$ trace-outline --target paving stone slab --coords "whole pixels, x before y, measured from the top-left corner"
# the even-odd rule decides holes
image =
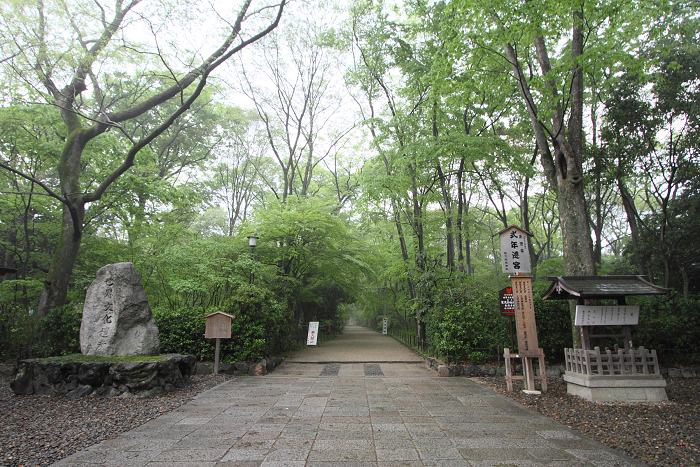
[[[566,427],[528,409],[500,394],[464,377],[440,378],[423,364],[386,362],[387,345],[394,343],[397,354],[411,351],[386,336],[370,332],[357,333],[350,329],[348,334],[363,335],[362,352],[346,347],[346,352],[370,360],[357,363],[325,360],[336,354],[323,352],[328,343],[309,351],[323,363],[304,363],[290,359],[265,377],[236,377],[198,396],[190,402],[113,440],[109,440],[68,457],[54,465],[183,466],[252,467],[268,466],[367,467],[483,466],[500,465],[529,466],[596,466],[603,467],[640,465],[623,454],[603,446]]]

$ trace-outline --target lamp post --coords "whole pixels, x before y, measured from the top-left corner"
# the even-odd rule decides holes
[[[254,235],[252,235],[248,237],[249,241],[249,245],[251,249],[251,253],[252,255],[257,244],[258,237]]]
[[[257,244],[258,237],[254,235],[252,235],[248,237],[249,243],[249,245],[251,249],[251,256],[254,261],[255,259],[254,254],[254,250]],[[254,276],[252,269],[251,270],[249,278],[249,284],[253,284]]]

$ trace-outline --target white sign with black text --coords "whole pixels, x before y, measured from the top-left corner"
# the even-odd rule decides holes
[[[531,272],[530,262],[530,258],[527,240],[528,233],[516,227],[510,227],[500,233],[501,259],[503,273],[510,274],[522,273],[526,274]]]
[[[639,317],[639,306],[625,305],[609,305],[598,306],[576,305],[575,326],[595,326],[618,325],[637,325]]]

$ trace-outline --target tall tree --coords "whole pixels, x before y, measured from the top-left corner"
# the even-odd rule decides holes
[[[347,113],[343,112],[344,101],[337,91],[341,76],[338,71],[340,62],[333,47],[332,16],[324,9],[325,5],[300,4],[297,14],[302,18],[279,29],[251,50],[256,54],[254,60],[247,60],[245,56],[241,57],[240,89],[252,102],[265,129],[270,157],[276,161],[279,167],[279,175],[263,174],[268,187],[276,198],[283,201],[289,196],[308,196],[318,192],[318,178],[316,171],[323,162],[337,153],[342,141],[354,125]]]
[[[653,258],[661,264],[660,268],[640,264],[648,274],[658,269],[666,287],[671,286],[676,271],[681,275],[684,294],[689,295],[689,273],[693,263],[686,255],[687,244],[697,232],[697,228],[681,214],[685,209],[690,214],[695,208],[692,200],[700,167],[700,148],[697,143],[700,132],[700,91],[697,84],[700,79],[700,47],[696,35],[697,29],[693,28],[679,38],[662,42],[666,46],[652,52],[657,60],[653,73],[646,75],[631,73],[621,77],[617,86],[610,95],[611,99],[603,132],[611,175],[618,180],[630,223],[632,246],[639,263],[643,257]],[[646,236],[646,254],[639,249],[640,236]],[[634,197],[628,187],[639,184],[640,188]]]
[[[60,112],[64,127],[61,131],[65,139],[60,161],[57,165],[58,183],[39,179],[21,171],[4,162],[0,162],[1,167],[34,182],[63,205],[63,223],[61,236],[51,263],[37,312],[37,316],[46,316],[54,306],[64,304],[72,270],[81,244],[86,206],[101,199],[113,183],[135,164],[137,154],[167,130],[174,122],[188,111],[203,91],[212,72],[241,50],[274,30],[279,23],[286,1],[254,7],[251,0],[244,0],[231,19],[227,13],[217,13],[223,25],[217,46],[212,51],[196,50],[188,54],[183,50],[177,34],[162,38],[157,32],[184,26],[173,22],[182,17],[191,20],[189,27],[198,28],[205,17],[178,5],[152,5],[142,0],[115,0],[110,6],[88,2],[38,2],[34,4],[19,2],[3,5],[0,33],[15,40],[2,42],[3,74],[9,80],[25,82],[35,90],[43,88],[44,103],[56,107]],[[86,165],[85,153],[93,142],[111,130],[120,132],[128,149],[125,154],[113,154],[122,161],[114,169],[101,174],[93,183],[82,178]],[[140,136],[134,137],[125,128],[125,123],[170,101],[178,102],[176,108]],[[112,110],[122,97],[142,92],[144,88],[155,88],[158,92],[145,96],[126,109]],[[133,69],[138,76],[136,88],[122,89],[124,81],[114,77],[119,69]]]
[[[453,6],[455,27],[461,28],[460,36],[464,46],[456,51],[480,49],[503,64],[520,91],[521,107],[527,110],[539,153],[542,169],[550,188],[556,193],[563,244],[564,275],[595,275],[596,271],[584,189],[583,153],[585,144],[583,119],[587,86],[584,78],[589,69],[608,71],[636,67],[641,58],[639,38],[643,31],[652,34],[647,27],[653,20],[654,5],[645,5],[646,9],[639,9],[637,3],[619,0],[591,2],[572,1],[547,3],[525,0],[519,2],[455,0]],[[580,340],[578,330],[573,328],[574,344]]]

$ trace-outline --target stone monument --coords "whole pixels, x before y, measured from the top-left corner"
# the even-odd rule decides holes
[[[134,356],[159,354],[159,333],[139,277],[132,262],[105,265],[97,273],[96,278],[87,291],[83,312],[80,334],[81,352],[86,355],[103,356]]]

